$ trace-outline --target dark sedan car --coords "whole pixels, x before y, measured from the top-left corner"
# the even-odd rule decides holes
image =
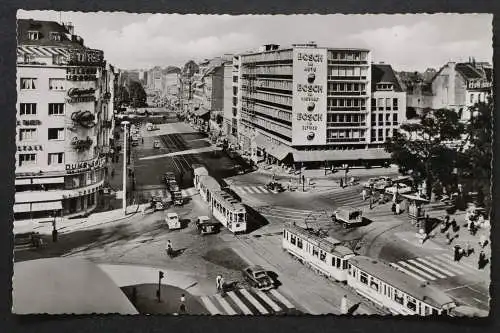
[[[256,288],[260,290],[268,290],[274,288],[274,282],[272,278],[268,275],[268,271],[262,267],[257,265],[248,267],[243,270],[243,277],[251,286]]]

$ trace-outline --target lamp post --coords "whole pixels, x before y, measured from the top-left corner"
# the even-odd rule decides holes
[[[126,210],[127,204],[126,200],[127,178],[127,146],[128,132],[127,125],[130,123],[127,121],[123,121],[122,124],[124,127],[124,134],[123,143],[124,147],[123,152],[123,192],[122,202],[123,210],[123,214],[126,215]]]

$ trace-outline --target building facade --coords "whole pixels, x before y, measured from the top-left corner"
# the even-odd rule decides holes
[[[112,142],[115,76],[113,67],[106,64],[102,51],[87,48],[81,38],[75,35],[72,24],[64,25],[51,21],[18,20],[17,75],[17,91],[18,95],[16,137],[16,188],[14,214],[16,221],[40,221],[52,219],[56,216],[72,217],[89,213],[96,208],[99,194],[104,182],[106,161],[105,154]]]
[[[351,162],[362,163],[387,160],[389,156],[379,146],[378,136],[372,137],[371,109],[372,81],[371,55],[369,50],[359,49],[339,49],[319,47],[314,43],[294,45],[290,48],[281,48],[277,45],[266,45],[257,52],[239,55],[239,78],[238,88],[241,92],[241,97],[237,104],[239,117],[238,138],[242,149],[251,151],[254,161],[262,158],[274,161],[314,163],[332,162],[337,163]],[[377,93],[384,98],[393,98],[388,91]]]

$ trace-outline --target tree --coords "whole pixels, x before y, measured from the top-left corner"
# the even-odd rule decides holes
[[[147,96],[145,91],[141,84],[137,81],[131,81],[129,85],[130,96],[131,102],[133,107],[142,107],[147,106],[146,99],[147,101]]]
[[[419,117],[417,122],[404,124],[400,128],[386,144],[386,151],[391,153],[391,157],[399,167],[400,171],[404,174],[411,174],[414,180],[419,183],[425,180],[427,196],[430,197],[432,188],[452,185],[454,181],[453,177],[451,176],[457,160],[457,150],[454,145],[459,142],[463,131],[463,126],[459,121],[457,113],[452,110],[442,109],[427,112]]]

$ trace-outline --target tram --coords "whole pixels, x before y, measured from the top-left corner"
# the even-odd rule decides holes
[[[398,315],[419,315],[423,316],[434,315],[448,314],[456,305],[452,299],[443,292],[425,282],[420,281],[397,270],[385,262],[364,256],[356,256],[349,259],[347,281],[348,285],[355,289],[357,293],[369,299],[379,305]]]
[[[313,235],[307,230],[299,227],[292,223],[285,225],[283,234],[282,245],[285,250],[305,264],[310,266],[323,275],[340,282],[347,282],[348,259],[355,256],[354,252],[350,249],[342,245],[331,237],[323,238]]]
[[[203,167],[194,169],[194,186],[199,192],[202,199],[208,203],[211,214],[224,226],[233,233],[242,233],[247,231],[247,215],[245,207],[234,197],[230,194],[222,190],[220,184],[212,177],[208,175],[208,171]]]

